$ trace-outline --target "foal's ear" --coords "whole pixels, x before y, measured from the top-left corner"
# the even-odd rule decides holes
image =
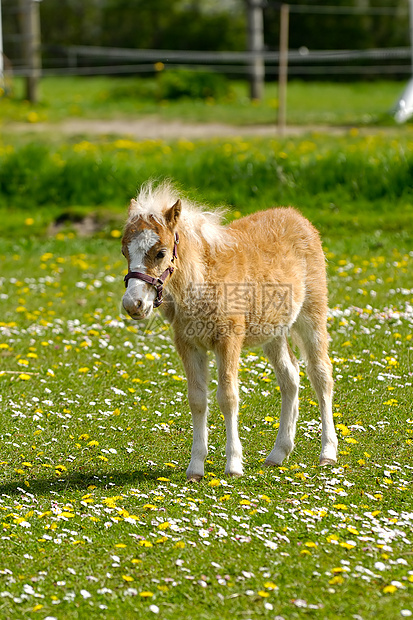
[[[174,228],[178,220],[181,213],[182,208],[181,201],[179,198],[176,203],[168,210],[166,212],[164,216],[165,218],[166,223],[170,228]]]
[[[130,216],[137,210],[138,204],[136,200],[132,199],[130,202],[128,210],[128,216]]]

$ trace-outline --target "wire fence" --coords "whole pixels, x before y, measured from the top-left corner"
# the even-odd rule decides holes
[[[219,72],[234,76],[250,77],[252,64],[258,58],[264,62],[266,77],[274,80],[279,74],[280,53],[276,51],[265,51],[257,53],[245,51],[228,52],[177,50],[135,49],[83,45],[61,46],[42,45],[41,49],[42,55],[42,76],[109,75],[147,75],[163,69],[187,68]],[[380,76],[403,77],[411,72],[412,50],[408,47],[402,47],[356,50],[310,50],[303,46],[297,50],[288,50],[288,74],[293,77],[332,76]],[[335,6],[331,4],[289,4],[289,11],[296,14],[344,15],[408,17],[408,6],[390,7],[386,6],[374,7],[361,3],[355,6]],[[15,31],[9,30],[3,37],[13,63],[7,62],[7,69],[17,76],[28,77],[31,71],[22,55],[25,39],[18,27],[18,18],[29,6],[15,0],[6,0],[3,4],[3,10],[15,25]],[[281,3],[274,0],[260,0],[263,8],[281,8]],[[256,4],[259,0],[248,0]]]
[[[339,6],[329,5],[289,4],[289,8],[290,12],[305,14],[336,15],[374,16],[386,16],[401,17],[408,16],[408,8],[403,6],[397,7],[381,6],[383,7],[375,7],[367,6],[364,2],[357,6]],[[263,8],[271,7],[279,9],[283,3],[269,0],[264,0],[261,4]]]
[[[271,76],[278,76],[280,56],[279,51],[267,51],[263,53],[160,50],[143,50],[120,48],[86,46],[44,47],[42,75],[46,76],[83,75],[149,74],[162,69],[187,68],[220,72],[244,76],[249,75],[251,63],[258,57],[264,59],[266,75]],[[310,50],[303,48],[288,51],[289,74],[296,76],[326,75],[407,74],[411,72],[410,63],[411,52],[409,47],[398,47],[363,50]],[[20,76],[27,76],[27,69],[15,59],[14,74]]]

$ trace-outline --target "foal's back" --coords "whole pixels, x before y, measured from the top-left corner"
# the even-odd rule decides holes
[[[324,261],[319,234],[312,224],[296,210],[291,207],[285,208],[281,207],[258,212],[234,221],[228,227],[228,232],[240,240],[242,239],[249,247],[249,251],[254,249],[258,252],[270,253],[279,259],[286,253],[308,259],[321,259],[324,266]]]
[[[310,222],[294,209],[290,208],[277,208],[255,213],[233,222],[228,227],[228,233],[235,239],[237,251],[229,262],[230,266],[226,275],[234,281],[249,281],[290,286],[292,297],[292,314],[297,316],[296,312],[303,306],[305,310],[315,311],[324,315],[327,309],[327,293],[325,259],[318,232]]]

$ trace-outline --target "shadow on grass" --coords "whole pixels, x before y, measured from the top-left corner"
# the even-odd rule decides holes
[[[65,493],[69,491],[87,491],[90,486],[105,489],[111,492],[124,490],[131,486],[136,486],[143,483],[146,485],[153,483],[153,486],[157,486],[157,479],[161,477],[171,477],[171,471],[163,469],[124,471],[116,470],[98,473],[94,471],[68,472],[66,475],[43,478],[26,478],[26,481],[20,480],[11,480],[7,482],[0,483],[0,495],[21,495],[22,493],[27,493],[37,496],[47,496],[51,493]]]

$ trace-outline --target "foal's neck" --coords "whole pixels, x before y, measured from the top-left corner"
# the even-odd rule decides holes
[[[173,297],[175,302],[179,305],[183,304],[188,294],[188,289],[194,286],[202,285],[205,280],[208,258],[210,251],[208,245],[200,235],[198,240],[195,236],[185,231],[184,227],[177,226],[177,230],[179,237],[179,244],[177,248],[177,259],[175,263],[175,270],[167,286],[168,290]]]
[[[197,239],[194,234],[190,234],[178,228],[179,235],[182,240],[178,248],[179,272],[185,276],[186,282],[191,281],[203,282],[205,275],[205,268],[209,249],[207,244],[200,234]]]

